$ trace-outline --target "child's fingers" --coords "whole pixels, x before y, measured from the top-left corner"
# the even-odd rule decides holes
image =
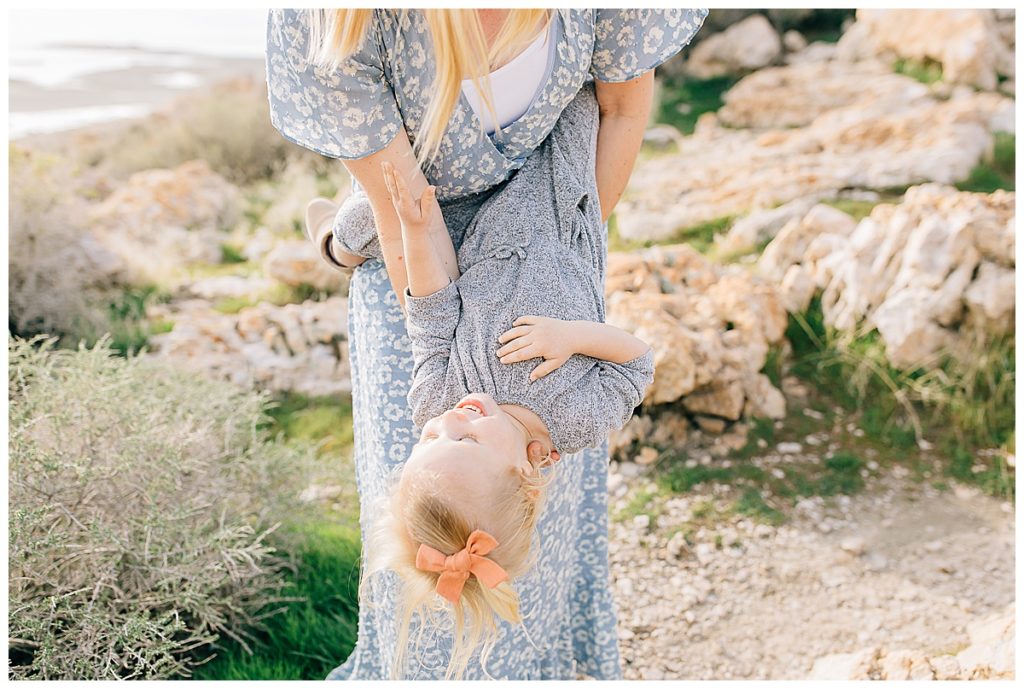
[[[436,188],[432,185],[426,188],[421,196],[419,206],[420,218],[424,220],[429,218],[433,209],[433,205],[435,201]]]
[[[520,337],[512,340],[496,351],[497,356],[501,357],[533,344],[532,340],[526,337]]]
[[[541,356],[534,345],[530,344],[513,352],[500,357],[500,362],[506,364],[520,362],[539,357]]]
[[[563,362],[559,359],[549,359],[537,366],[530,374],[530,380],[535,381],[547,375],[561,366]]]
[[[535,324],[538,320],[536,316],[523,316],[518,318],[517,318],[513,325],[517,326],[524,325],[531,325]]]
[[[498,341],[502,344],[516,338],[522,337],[530,332],[530,328],[523,326],[512,328],[500,335]]]

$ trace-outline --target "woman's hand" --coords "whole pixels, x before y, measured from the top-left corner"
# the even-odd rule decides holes
[[[575,353],[571,344],[573,337],[569,321],[537,316],[526,316],[518,319],[513,323],[513,327],[499,337],[499,343],[504,345],[496,351],[501,363],[509,364],[536,358],[545,359],[531,372],[530,381],[536,381],[560,367]]]

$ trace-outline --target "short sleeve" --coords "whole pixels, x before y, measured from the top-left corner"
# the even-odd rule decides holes
[[[268,17],[266,48],[266,72],[271,123],[286,139],[328,157],[350,159],[365,157],[387,146],[398,132],[402,123],[393,92],[385,77],[382,65],[379,23],[375,15],[363,44],[335,70],[310,64],[306,56],[310,32],[308,14],[302,9],[272,9]]]
[[[595,9],[595,38],[590,73],[595,79],[606,82],[621,82],[631,80],[658,66],[677,53],[689,43],[702,25],[708,13],[707,9]]]

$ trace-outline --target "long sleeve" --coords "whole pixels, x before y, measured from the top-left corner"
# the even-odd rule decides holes
[[[650,350],[643,355],[622,365],[597,359],[591,375],[597,376],[597,381],[590,380],[587,393],[578,409],[574,423],[560,422],[552,438],[558,450],[564,454],[599,445],[611,431],[622,427],[630,418],[636,406],[640,404],[654,376],[654,352]],[[572,410],[563,408],[559,415],[566,416],[572,414]]]
[[[412,297],[406,289],[407,329],[412,344],[413,364],[412,383],[408,397],[414,421],[419,427],[452,406],[455,402],[469,392],[465,389],[464,378],[459,369],[457,357],[453,357],[453,347],[456,329],[461,318],[462,304],[457,283],[451,283],[446,287],[426,297]]]
[[[342,202],[334,221],[333,228],[334,237],[347,253],[366,258],[383,259],[371,204],[365,191],[355,191]]]

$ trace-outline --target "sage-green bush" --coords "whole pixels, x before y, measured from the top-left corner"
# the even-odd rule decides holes
[[[9,331],[24,336],[46,333],[60,336],[74,345],[79,339],[93,341],[112,324],[105,305],[116,282],[116,260],[93,241],[82,220],[85,204],[76,192],[77,164],[60,156],[9,146]]]
[[[114,357],[105,337],[92,349],[55,349],[55,338],[12,339],[9,348],[10,422],[9,665],[12,678],[57,679],[161,678],[190,675],[191,651],[224,634],[241,642],[280,595],[286,561],[276,556],[266,539],[286,515],[300,515],[298,495],[308,482],[314,463],[313,449],[267,438],[266,394],[240,390],[147,359]]]

